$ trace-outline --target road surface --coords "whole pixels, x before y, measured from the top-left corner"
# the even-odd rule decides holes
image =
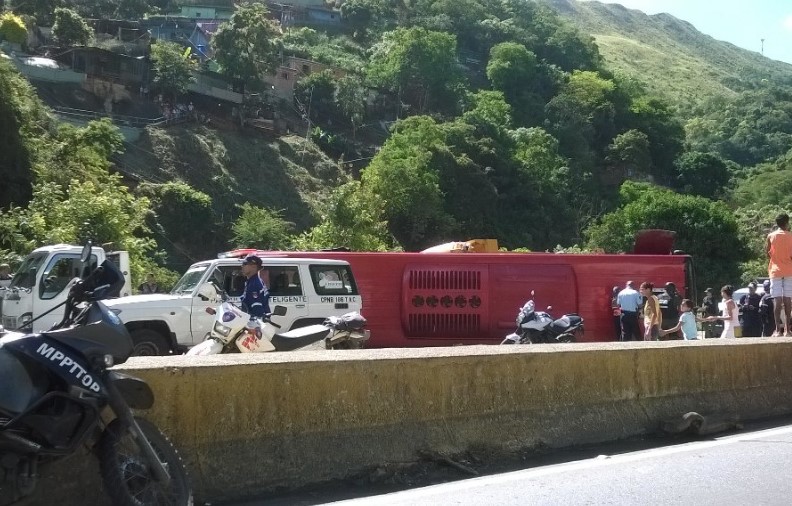
[[[615,455],[604,455],[579,461],[540,467],[464,480],[388,494],[330,503],[337,506],[498,505],[696,505],[792,505],[792,475],[788,472],[792,467],[792,424],[767,429],[747,431],[720,437]]]

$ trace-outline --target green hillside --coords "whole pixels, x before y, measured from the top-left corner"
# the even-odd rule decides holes
[[[615,4],[605,4],[594,1],[580,2],[573,0],[545,0],[560,16],[573,24],[582,32],[593,36],[608,67],[635,75],[645,82],[652,92],[683,106],[695,104],[713,95],[734,96],[745,88],[743,78],[765,78],[784,81],[792,77],[792,65],[766,58],[758,52],[745,50],[727,42],[719,41],[700,32],[691,24],[667,14],[650,15]]]

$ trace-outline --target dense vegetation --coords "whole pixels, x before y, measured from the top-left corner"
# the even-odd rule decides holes
[[[13,135],[0,137],[0,177],[14,185],[0,188],[0,247],[6,257],[47,241],[80,241],[88,236],[132,250],[137,273],[156,264],[183,268],[185,260],[211,256],[224,247],[245,246],[304,249],[339,246],[370,250],[417,249],[448,240],[492,236],[508,249],[629,251],[634,233],[643,227],[676,229],[680,247],[695,255],[701,284],[720,284],[763,273],[759,239],[769,228],[774,212],[792,202],[788,194],[792,140],[792,68],[757,60],[737,73],[718,75],[696,96],[688,88],[658,93],[656,74],[641,74],[613,57],[612,48],[632,46],[649,30],[632,22],[617,45],[601,30],[596,40],[568,24],[546,4],[522,0],[418,0],[407,4],[390,0],[348,0],[342,5],[343,25],[329,33],[303,26],[281,35],[260,4],[241,6],[214,38],[215,60],[224,74],[243,81],[247,91],[263,90],[261,77],[275,69],[279,51],[314,59],[344,70],[305,75],[295,88],[295,105],[310,121],[313,146],[291,137],[272,142],[239,137],[203,126],[149,130],[138,145],[126,146],[106,121],[81,128],[57,127],[12,65],[0,60],[0,125]],[[174,46],[155,44],[152,50],[154,81],[162,90],[177,97],[184,92],[190,68]],[[28,4],[17,13],[55,21],[72,43],[87,43],[80,19],[88,5],[41,1]],[[152,176],[131,193],[112,173],[111,159],[119,167]],[[562,14],[581,25],[581,4],[555,0]],[[668,30],[682,27],[696,41],[690,25],[662,18]],[[144,11],[161,7],[129,1],[122,5]],[[678,40],[662,49],[669,52],[684,45]],[[383,142],[378,125],[391,124]],[[106,15],[99,1],[92,15]],[[343,161],[366,159],[364,167]]]

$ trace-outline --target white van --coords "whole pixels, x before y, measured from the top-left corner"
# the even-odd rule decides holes
[[[245,279],[242,274],[242,258],[220,258],[194,263],[176,284],[170,294],[138,295],[107,301],[107,306],[117,313],[130,331],[135,345],[134,355],[161,355],[180,352],[204,340],[213,323],[213,316],[206,312],[207,308],[217,306],[220,300],[215,294],[223,291],[232,302],[239,303],[244,290]],[[349,265],[346,261],[305,258],[276,258],[262,257],[260,276],[269,290],[271,310],[276,304],[287,307],[287,315],[273,317],[273,321],[282,327],[283,331],[323,322],[329,316],[339,316],[351,311],[362,311],[362,301]]]

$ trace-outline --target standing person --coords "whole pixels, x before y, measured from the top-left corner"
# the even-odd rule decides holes
[[[705,338],[712,338],[714,334],[714,323],[707,318],[709,317],[718,315],[718,304],[714,297],[714,293],[713,289],[708,287],[705,291],[705,296],[702,302],[702,315],[704,323]]]
[[[246,277],[245,288],[242,300],[243,309],[253,317],[261,317],[270,312],[269,303],[269,294],[262,281],[258,273],[262,266],[262,260],[257,256],[252,254],[245,257],[242,264],[242,273]]]
[[[760,337],[762,332],[762,322],[759,311],[761,299],[760,295],[756,293],[757,284],[754,281],[748,284],[749,293],[740,297],[740,304],[742,312],[741,326],[742,324],[743,337]]]
[[[146,278],[146,282],[139,285],[138,290],[140,294],[152,294],[159,293],[159,289],[158,285],[155,280],[153,273],[148,273]]]
[[[619,290],[618,286],[613,286],[612,293],[611,306],[614,324],[615,340],[617,341],[621,340],[621,310],[618,303],[618,296]]]
[[[771,294],[774,299],[774,318],[776,325],[776,330],[772,336],[792,336],[792,328],[790,328],[790,314],[792,310],[792,265],[792,235],[789,231],[789,216],[785,212],[776,217],[776,224],[778,229],[768,234],[766,242],[766,250],[769,260],[768,269],[771,285]],[[780,327],[782,306],[784,311],[784,328]]]
[[[665,294],[664,299],[661,303],[661,326],[668,325],[675,325],[679,318],[680,308],[682,298],[677,291],[675,283],[671,282],[667,282],[665,285]],[[676,331],[667,333],[671,339],[678,339],[679,336]]]
[[[641,302],[641,295],[635,290],[633,281],[628,281],[624,289],[619,292],[617,296],[617,303],[621,311],[620,319],[621,327],[621,341],[627,341],[638,340],[639,333],[638,320],[638,312]]]
[[[722,287],[721,293],[723,300],[723,310],[721,316],[712,316],[707,319],[711,321],[722,320],[724,323],[724,328],[720,338],[736,338],[735,328],[740,327],[737,306],[733,299],[733,287],[730,285],[726,285]]]
[[[688,299],[683,299],[679,308],[680,314],[678,323],[670,329],[660,331],[660,336],[681,331],[684,340],[698,340],[698,333],[696,323],[697,319],[692,312],[694,306],[692,301]]]
[[[769,280],[764,280],[763,285],[764,293],[760,299],[759,312],[762,322],[762,337],[768,337],[772,336],[776,329],[774,313],[774,301],[770,292],[771,291],[770,282]]]
[[[659,340],[659,334],[662,316],[658,299],[653,293],[654,284],[648,282],[643,282],[640,286],[640,292],[645,300],[643,311],[644,325],[644,341],[655,340]]]
[[[0,264],[0,287],[5,287],[9,286],[12,279],[10,272],[10,265],[6,263],[2,263],[4,264]]]

